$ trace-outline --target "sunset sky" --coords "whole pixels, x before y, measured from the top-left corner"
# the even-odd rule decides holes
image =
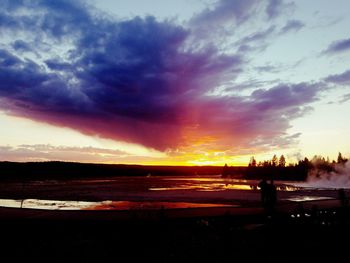
[[[284,154],[290,162],[317,154],[334,159],[339,152],[350,157],[350,1],[346,0],[177,0],[97,0],[93,1],[47,0],[0,0],[0,160],[15,161],[42,161],[53,160],[85,162],[194,165],[246,165],[252,155],[258,160],[271,159],[273,154]]]

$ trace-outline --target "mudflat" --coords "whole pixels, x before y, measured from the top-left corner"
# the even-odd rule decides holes
[[[20,182],[3,182],[0,187],[1,199],[27,200],[31,198],[41,200],[74,200],[96,202],[109,200],[119,202],[124,201],[125,209],[104,209],[100,207],[72,210],[53,210],[1,207],[0,212],[0,222],[2,226],[1,253],[11,258],[11,262],[21,262],[31,260],[38,262],[114,262],[118,261],[175,262],[233,262],[237,261],[254,262],[293,262],[302,260],[319,261],[339,260],[346,256],[347,244],[342,238],[350,233],[349,212],[341,207],[335,189],[313,189],[292,187],[288,184],[278,186],[278,201],[273,215],[267,215],[260,202],[260,191],[255,187],[258,182],[252,181],[226,180],[219,178],[135,178],[115,178],[80,180],[53,180]],[[175,205],[184,202],[195,204],[210,204],[214,206],[180,208]],[[154,207],[143,208],[137,206],[132,209],[125,204],[143,204],[162,204],[164,208]],[[311,213],[317,206],[317,215]],[[173,205],[167,207],[168,202]]]

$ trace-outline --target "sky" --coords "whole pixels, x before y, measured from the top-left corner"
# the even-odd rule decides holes
[[[0,161],[60,161],[173,165],[246,165],[252,155],[260,161],[284,154],[288,162],[295,162],[305,157],[320,155],[335,159],[340,151],[345,157],[350,155],[350,45],[350,2],[346,0],[264,0],[88,0],[84,1],[52,0],[0,0]]]

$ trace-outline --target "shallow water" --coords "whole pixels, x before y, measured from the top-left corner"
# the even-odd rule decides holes
[[[149,190],[152,191],[184,190],[205,191],[212,191],[239,190],[258,190],[258,180],[251,180],[227,178],[223,178],[219,176],[211,176],[209,177],[179,177],[161,178],[161,181],[163,181],[163,187],[150,187]],[[288,185],[281,182],[277,182],[276,185],[278,191],[295,191],[301,189],[301,187],[290,184]]]
[[[110,201],[110,200],[98,202],[78,201],[68,201],[52,200],[30,199],[19,200],[11,199],[0,199],[0,207],[31,209],[56,210],[144,210],[173,209],[196,208],[224,207],[237,207],[238,205],[230,204],[232,205],[222,204],[199,203],[177,202],[148,202],[114,201]]]
[[[226,205],[243,206],[248,203],[258,205],[260,204],[260,194],[257,180],[249,180],[229,178],[222,178],[218,176],[152,176],[148,177],[120,177],[77,180],[54,180],[34,181],[23,183],[10,183],[1,186],[2,198],[0,202],[0,207],[9,207],[54,210],[119,210],[142,209],[166,209],[222,206]],[[279,200],[297,202],[328,199],[337,197],[337,193],[334,189],[323,190],[310,187],[302,187],[300,183],[280,181],[275,181]]]
[[[296,195],[288,198],[282,199],[285,200],[296,202],[314,201],[321,200],[325,200],[336,199],[332,197],[321,196],[317,196],[301,195]]]

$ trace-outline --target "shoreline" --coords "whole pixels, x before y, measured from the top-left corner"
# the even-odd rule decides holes
[[[348,248],[348,243],[341,238],[350,235],[350,228],[349,215],[345,221],[331,219],[322,215],[315,221],[304,218],[278,217],[269,218],[263,215],[230,215],[168,218],[164,217],[153,218],[135,217],[124,220],[118,220],[110,216],[114,211],[82,211],[78,221],[71,212],[64,220],[58,216],[63,211],[55,211],[49,218],[41,214],[31,218],[11,218],[0,220],[3,229],[0,244],[0,250],[3,256],[8,255],[12,262],[22,262],[30,260],[34,262],[113,262],[121,260],[132,262],[236,262],[237,260],[247,262],[298,262],[302,260],[313,262],[332,262],[343,259],[347,256]],[[334,205],[324,203],[323,208]],[[89,217],[98,214],[102,217]]]
[[[175,208],[153,208],[144,209],[140,208],[115,210],[111,209],[107,210],[95,209],[67,210],[51,210],[27,208],[22,208],[0,207],[0,220],[36,220],[59,221],[112,221],[142,220],[149,221],[157,221],[167,219],[196,218],[210,218],[226,216],[233,217],[247,217],[256,218],[260,220],[266,216],[266,212],[263,207],[259,206],[250,207],[222,205],[218,204],[216,207]],[[340,200],[336,199],[323,200],[296,202],[290,202],[276,205],[274,209],[274,216],[279,217],[287,217],[299,211],[310,215],[313,209],[322,210],[338,210],[342,208]]]

